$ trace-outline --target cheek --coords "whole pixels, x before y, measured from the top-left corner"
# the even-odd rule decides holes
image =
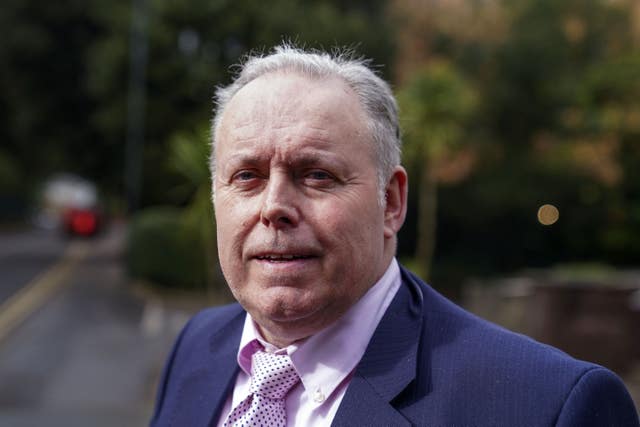
[[[215,203],[216,217],[216,222],[218,234],[218,243],[227,248],[231,242],[235,242],[241,236],[246,233],[246,229],[252,218],[255,214],[255,208],[252,203],[244,202],[240,203],[238,199],[227,197]]]
[[[382,235],[383,214],[381,210],[371,203],[365,203],[359,199],[358,203],[352,203],[341,209],[337,209],[333,212],[331,217],[334,218],[336,228],[339,228],[341,232],[357,241],[369,241],[378,234]]]
[[[244,224],[246,222],[244,218],[239,215],[239,212],[234,205],[230,204],[215,203],[216,213],[217,244],[220,264],[226,277],[231,273],[237,274],[237,269],[241,262]]]
[[[327,238],[334,261],[343,266],[344,270],[349,270],[354,263],[358,264],[371,257],[382,243],[382,237],[376,238],[378,234],[382,235],[381,227],[371,214],[361,210],[352,210],[354,211],[337,213],[327,218],[323,223],[324,235]]]

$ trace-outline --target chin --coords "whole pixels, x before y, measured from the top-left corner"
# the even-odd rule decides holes
[[[285,324],[303,321],[305,322],[314,323],[313,319],[325,311],[327,303],[321,298],[315,298],[305,294],[299,290],[295,290],[288,292],[285,289],[285,293],[281,291],[271,295],[263,295],[256,303],[253,307],[264,318],[266,318],[273,322]]]

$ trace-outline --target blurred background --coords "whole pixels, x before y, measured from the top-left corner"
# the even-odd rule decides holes
[[[603,364],[622,376],[639,405],[640,399],[640,2],[633,0],[277,0],[267,2],[244,0],[60,0],[55,2],[4,0],[0,15],[4,35],[0,44],[0,369],[0,425],[145,425],[150,415],[158,376],[174,337],[191,313],[202,307],[231,301],[216,261],[215,230],[207,165],[209,130],[214,86],[229,83],[234,65],[249,51],[265,51],[285,39],[310,48],[348,46],[372,60],[381,75],[391,83],[399,100],[404,137],[404,163],[410,174],[409,215],[400,237],[399,258],[450,298],[484,317],[559,347],[575,356]]]

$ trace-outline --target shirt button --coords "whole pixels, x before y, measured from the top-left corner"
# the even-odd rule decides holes
[[[320,388],[317,388],[314,393],[313,400],[317,403],[321,403],[325,401],[325,396],[322,392]]]

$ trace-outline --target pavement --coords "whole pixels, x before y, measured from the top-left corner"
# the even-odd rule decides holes
[[[116,223],[108,233],[95,239],[69,241],[58,259],[47,267],[11,298],[5,299],[0,312],[0,337],[0,426],[65,426],[147,426],[152,413],[156,386],[166,357],[175,338],[192,313],[209,302],[201,296],[185,295],[176,298],[158,293],[126,277],[122,261],[125,227]],[[26,278],[35,274],[20,273]],[[10,312],[14,313],[13,318],[5,314]]]

